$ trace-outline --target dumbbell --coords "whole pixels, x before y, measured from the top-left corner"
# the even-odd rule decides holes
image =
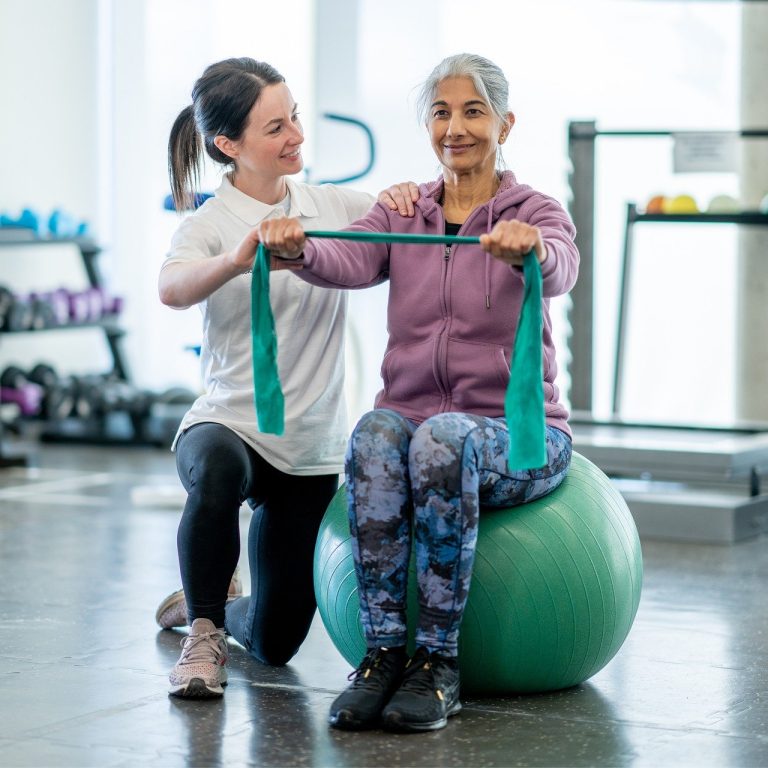
[[[72,415],[78,418],[86,419],[102,415],[106,412],[103,394],[104,390],[104,377],[100,375],[73,376],[74,405]]]
[[[72,378],[62,378],[51,365],[44,363],[37,363],[28,374],[28,380],[41,386],[44,391],[42,414],[45,419],[56,421],[67,418],[72,414],[75,404],[75,393]]]
[[[104,316],[114,316],[118,315],[123,311],[124,303],[124,297],[120,296],[105,296],[104,307]]]
[[[30,294],[30,298],[36,301],[44,302],[46,308],[40,313],[46,317],[48,324],[46,327],[66,325],[69,321],[69,308],[68,291],[62,288],[52,291]]]
[[[5,286],[0,286],[0,330],[5,331],[21,331],[30,329],[32,327],[33,315],[31,304],[25,299],[13,293],[10,289]]]
[[[39,235],[41,230],[40,219],[37,213],[31,209],[24,208],[17,220],[5,214],[0,214],[0,227],[9,227],[29,229]]]
[[[0,376],[0,401],[5,402],[15,403],[19,406],[22,416],[36,416],[41,413],[44,396],[44,389],[39,385],[29,381],[24,371],[17,366],[12,366],[6,368]]]
[[[154,397],[151,392],[141,389],[130,383],[121,379],[113,378],[104,379],[102,390],[102,407],[105,412],[116,411],[124,411],[140,419],[146,417],[149,413]]]
[[[68,303],[70,321],[77,324],[90,321],[90,308],[91,306],[89,298],[83,291],[66,292]]]
[[[7,330],[7,324],[6,319],[15,300],[15,297],[11,290],[5,286],[0,286],[0,330]]]
[[[54,209],[48,219],[48,229],[51,236],[65,238],[83,237],[87,233],[88,227],[87,222],[82,221],[78,221],[68,213],[59,209]]]
[[[59,323],[54,308],[49,300],[44,295],[33,293],[27,299],[30,311],[29,325],[29,329],[34,330],[42,330],[47,328],[56,327]]]
[[[79,323],[98,321],[106,314],[111,314],[111,302],[101,287],[91,287],[80,291],[65,291],[69,305],[69,314],[72,322]]]

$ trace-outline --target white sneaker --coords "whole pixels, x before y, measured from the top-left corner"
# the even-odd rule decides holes
[[[227,684],[227,674],[225,666],[228,658],[228,647],[223,629],[217,629],[209,619],[201,618],[194,621],[187,636],[181,641],[182,649],[181,657],[169,674],[170,687],[169,694],[174,696],[196,698],[218,697],[223,695],[223,686]]]
[[[170,594],[162,601],[157,609],[155,618],[159,626],[164,629],[169,629],[188,626],[187,606],[184,591],[180,589]],[[228,590],[228,601],[243,596],[243,588],[238,565],[234,572]]]

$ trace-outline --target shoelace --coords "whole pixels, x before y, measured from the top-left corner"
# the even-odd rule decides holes
[[[435,679],[433,664],[431,655],[423,652],[417,652],[406,668],[400,690],[417,694],[434,695],[443,702],[445,698]]]
[[[193,635],[189,635],[181,640],[180,644],[183,649],[181,663],[210,662],[212,654],[216,663],[218,663],[220,658],[225,655],[218,641],[220,637],[219,633],[215,632]]]
[[[384,690],[384,684],[383,675],[374,673],[382,671],[382,666],[386,661],[386,656],[383,649],[377,649],[366,654],[359,667],[348,675],[348,680],[353,681],[353,687],[360,687],[364,685],[368,687],[374,686]]]
[[[435,688],[434,674],[431,661],[428,656],[423,656],[414,663],[416,656],[411,662],[405,671],[403,680],[400,689],[418,693],[427,693],[433,691]]]

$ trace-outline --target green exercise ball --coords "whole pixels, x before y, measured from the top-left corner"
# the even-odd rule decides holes
[[[459,652],[463,691],[492,694],[543,692],[569,687],[588,680],[615,656],[630,631],[640,600],[643,571],[640,543],[635,525],[626,503],[604,473],[582,456],[574,452],[570,471],[562,485],[543,498],[520,506],[500,510],[482,509],[472,582],[460,633]],[[336,648],[351,666],[357,667],[366,649],[359,617],[359,601],[349,531],[345,490],[342,486],[333,499],[322,522],[315,551],[314,568],[315,593],[321,618]],[[409,574],[408,621],[411,631],[418,615],[413,557]]]

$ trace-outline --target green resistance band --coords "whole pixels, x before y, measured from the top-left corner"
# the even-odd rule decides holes
[[[524,257],[524,294],[511,361],[510,378],[505,397],[505,415],[510,436],[508,466],[510,471],[522,471],[541,467],[547,464],[543,386],[542,317],[542,280],[540,267],[533,250]],[[269,254],[261,243],[257,250],[252,271],[251,298],[253,365],[256,409],[259,431],[280,435],[284,432],[284,401],[277,369],[277,341],[269,298]],[[414,235],[399,233],[379,233],[344,231],[306,231],[306,237],[394,243],[431,244],[479,244],[479,238],[443,235]]]

